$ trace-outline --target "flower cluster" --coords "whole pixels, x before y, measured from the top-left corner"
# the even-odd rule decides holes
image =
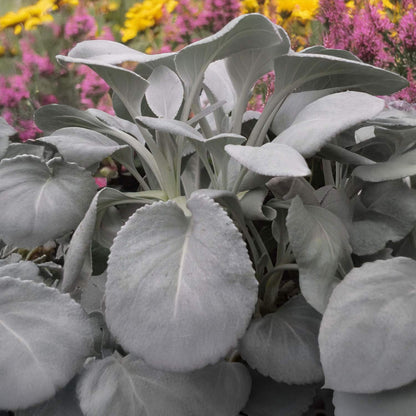
[[[385,0],[373,0],[366,2],[358,0],[345,3],[344,0],[321,0],[319,19],[324,27],[324,35],[323,40],[326,47],[350,50],[365,62],[384,68],[396,71],[401,75],[407,77],[411,86],[394,95],[395,99],[405,100],[410,103],[416,103],[416,4],[414,0],[395,1]]]
[[[121,31],[122,35],[122,41],[126,42],[136,37],[138,33],[146,29],[155,26],[161,19],[165,10],[168,14],[174,10],[178,3],[176,0],[145,0],[140,3],[136,3],[127,11],[125,24]]]
[[[264,15],[284,28],[289,31],[294,49],[301,49],[308,45],[310,35],[312,31],[311,23],[315,17],[319,8],[319,0],[267,0],[263,1],[251,0],[241,0],[241,13],[243,14],[256,12]]]
[[[53,20],[52,11],[57,10],[61,6],[67,5],[76,6],[78,5],[78,0],[39,0],[36,4],[24,7],[15,12],[11,11],[0,17],[0,31],[6,28],[13,27],[16,34],[19,34],[23,28],[26,30],[31,30],[42,24],[52,22]]]

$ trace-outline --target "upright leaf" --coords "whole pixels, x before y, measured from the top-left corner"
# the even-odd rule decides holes
[[[353,269],[335,289],[323,317],[319,337],[321,356],[325,377],[325,385],[332,389],[350,393],[373,393],[402,386],[414,380],[416,372],[416,358],[414,354],[409,353],[409,349],[416,341],[414,318],[416,311],[416,262],[408,258],[398,257],[392,259],[375,261]]]
[[[340,282],[335,273],[340,266],[346,273],[353,266],[350,258],[351,250],[348,233],[340,219],[329,211],[317,206],[304,205],[299,197],[295,197],[289,209],[286,222],[291,246],[299,268],[299,280],[302,293],[306,300],[318,311],[323,313],[333,289]]]
[[[301,295],[291,299],[276,311],[252,322],[240,343],[241,354],[251,367],[255,369],[265,376],[269,376],[276,381],[291,384],[304,384],[317,382],[323,379],[323,375],[319,358],[318,337],[321,315],[317,312],[306,302]]]
[[[129,197],[113,188],[104,188],[97,193],[93,199],[84,217],[75,231],[72,237],[70,245],[65,257],[65,264],[61,290],[65,292],[72,292],[77,286],[82,286],[87,278],[91,275],[92,271],[91,246],[94,232],[96,226],[97,216],[100,210],[105,210],[108,206],[118,202],[127,201],[134,201],[134,199]],[[137,199],[138,205],[141,201]]]
[[[181,416],[237,416],[247,400],[249,395],[251,384],[250,376],[247,370],[242,364],[221,362],[213,366],[209,366],[189,373],[172,373],[160,371],[148,366],[141,360],[129,355],[124,358],[113,356],[91,363],[82,376],[78,385],[78,393],[82,410],[86,416],[111,416],[115,415],[132,416],[156,416],[160,415]]]
[[[176,74],[172,70],[165,66],[158,66],[153,71],[148,80],[150,84],[145,94],[147,102],[149,106],[156,116],[171,119],[175,118],[181,106],[184,92],[181,81]]]
[[[216,362],[234,346],[247,327],[257,300],[257,284],[246,247],[239,232],[223,209],[208,197],[197,195],[188,200],[187,207],[192,215],[187,217],[174,202],[160,202],[141,208],[129,219],[116,238],[110,253],[106,291],[106,318],[109,328],[126,350],[141,357],[150,365],[156,368],[175,371],[189,371]]]
[[[19,156],[13,159],[5,159],[0,162],[0,205],[2,212],[0,219],[0,236],[6,243],[21,247],[32,248],[59,237],[76,228],[83,217],[96,190],[96,186],[91,174],[73,163],[68,163],[59,158],[52,159],[46,163],[36,156]]]
[[[276,58],[275,62],[276,84],[284,87],[291,86],[298,92],[332,88],[340,88],[361,91],[376,95],[389,95],[407,86],[408,83],[406,79],[392,72],[357,61],[324,54],[292,53]]]
[[[286,144],[294,148],[305,157],[311,157],[335,136],[346,129],[366,120],[374,117],[383,110],[385,104],[383,100],[364,93],[350,91],[328,95],[315,101],[308,105],[298,113],[291,126],[278,135],[273,141],[275,143]]]
[[[67,295],[41,284],[8,277],[0,277],[0,342],[2,347],[0,353],[0,365],[2,376],[0,380],[0,409],[18,409],[34,405],[50,398],[75,375],[92,349],[92,331],[86,316],[79,305]]]
[[[277,30],[275,25],[267,18],[259,14],[248,14],[235,18],[215,34],[201,40],[193,43],[182,49],[177,55],[175,59],[176,68],[179,75],[183,81],[188,92],[193,88],[199,88],[204,73],[210,63],[217,60],[225,58],[235,53],[245,50],[264,47],[264,45],[278,45],[286,41]]]

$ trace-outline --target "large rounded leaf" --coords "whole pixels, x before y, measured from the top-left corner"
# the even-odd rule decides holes
[[[240,344],[241,354],[251,367],[256,369],[262,374],[270,377],[277,381],[289,384],[303,384],[316,382],[321,380],[323,376],[319,358],[318,335],[321,315],[308,305],[302,296],[297,296],[281,307],[275,312],[257,320],[253,321]]]
[[[416,314],[416,262],[408,258],[396,257],[396,258],[368,263],[359,268],[353,269],[335,289],[323,317],[319,337],[321,359],[324,370],[326,386],[335,390],[353,393],[375,393],[383,390],[397,388],[416,379],[416,331],[414,321]]]
[[[131,416],[236,416],[247,401],[250,392],[251,382],[250,376],[247,370],[242,364],[222,362],[190,373],[172,373],[156,370],[147,366],[142,360],[129,356],[123,358],[114,356],[95,362],[88,366],[78,385],[78,393],[82,410],[85,416],[112,416],[116,415]]]
[[[415,382],[398,389],[386,391],[374,394],[358,394],[338,392],[334,392],[333,402],[335,406],[335,415],[338,416],[390,416],[394,415],[401,416],[414,416],[416,407],[416,382]]]
[[[36,283],[8,277],[0,277],[0,284],[0,409],[12,409],[28,407],[50,398],[75,375],[92,349],[92,330],[85,314],[79,305],[69,297],[52,288]]]
[[[192,216],[187,217],[175,202],[161,202],[139,209],[128,221],[116,237],[110,254],[106,290],[106,319],[110,329],[125,349],[139,356],[156,368],[177,371],[189,371],[216,362],[235,346],[247,327],[257,299],[257,284],[247,250],[240,234],[226,213],[217,203],[205,196],[194,196],[186,203]]]
[[[46,163],[36,156],[19,156],[13,159],[3,159],[0,164],[0,205],[2,212],[0,219],[0,236],[8,244],[28,248],[34,247],[61,236],[77,227],[87,210],[96,190],[96,185],[90,173],[74,164],[65,162],[59,158],[53,159]]]

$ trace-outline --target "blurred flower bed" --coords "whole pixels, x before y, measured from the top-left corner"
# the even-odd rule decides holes
[[[86,66],[77,66],[73,69],[63,68],[56,63],[55,56],[66,52],[80,41],[97,38],[121,41],[129,46],[148,53],[175,51],[187,44],[217,31],[239,14],[256,12],[262,13],[290,32],[293,50],[300,50],[311,45],[323,43],[326,47],[350,50],[365,62],[398,72],[409,80],[410,86],[389,99],[393,105],[414,110],[416,103],[416,13],[415,0],[396,1],[392,0],[349,0],[240,0],[145,0],[138,2],[131,0],[101,0],[97,1],[77,0],[21,0],[22,6],[11,10],[13,2],[6,0],[0,8],[0,115],[18,129],[20,141],[34,138],[40,133],[32,121],[33,111],[43,105],[57,102],[83,109],[94,107],[112,113],[112,108],[107,85]],[[249,109],[260,111],[273,89],[273,77],[270,73],[256,85]]]

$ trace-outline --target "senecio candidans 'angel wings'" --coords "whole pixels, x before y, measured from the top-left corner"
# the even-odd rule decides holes
[[[409,118],[383,111],[384,101],[374,96],[391,94],[407,84],[399,75],[365,64],[348,52],[315,47],[296,53],[291,50],[287,33],[262,15],[250,14],[234,19],[219,32],[173,53],[148,55],[112,41],[85,41],[57,60],[63,63],[87,64],[112,87],[115,117],[93,109],[82,111],[63,105],[49,105],[37,111],[34,119],[45,135],[29,146],[9,144],[13,130],[2,122],[0,138],[0,237],[7,246],[1,250],[0,276],[0,410],[18,410],[19,415],[37,414],[179,416],[289,415],[303,415],[321,385],[335,390],[336,415],[367,414],[405,415],[413,393],[414,354],[403,354],[416,338],[409,321],[414,311],[414,259],[391,255],[385,244],[404,240],[415,224],[414,191],[397,179],[414,174],[414,144],[408,132],[415,126]],[[112,186],[96,191],[93,175],[105,158],[122,167],[134,187]],[[57,261],[64,266],[61,279],[57,263],[24,262],[6,255],[12,249],[35,250],[55,239]],[[274,71],[275,87],[261,114],[245,111],[254,85],[262,76]],[[376,197],[382,188],[397,196],[393,201]],[[126,61],[138,63],[134,72],[119,65]],[[402,135],[398,145],[389,145],[398,129]],[[372,349],[377,350],[378,363],[373,362]],[[401,219],[395,222],[393,212],[397,209]]]

